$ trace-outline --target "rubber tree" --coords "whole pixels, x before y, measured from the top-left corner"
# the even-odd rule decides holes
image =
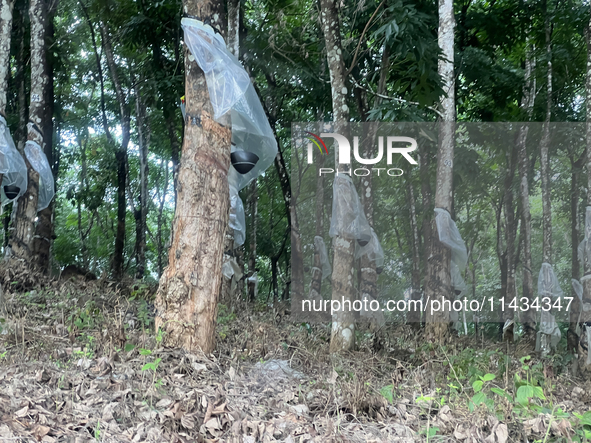
[[[47,14],[44,0],[31,0],[29,6],[29,16],[31,24],[31,82],[29,116],[27,127],[27,140],[37,143],[40,147],[44,147],[43,121],[46,116],[45,111],[45,90],[48,80],[46,65],[45,22]],[[27,160],[28,182],[27,191],[18,199],[15,220],[15,229],[12,241],[12,251],[15,256],[29,262],[32,258],[32,242],[35,232],[35,226],[34,222],[37,210],[39,191],[39,175],[30,165]]]
[[[121,130],[121,142],[116,152],[117,184],[117,224],[114,253],[111,264],[113,276],[118,280],[123,276],[124,252],[126,228],[125,229],[127,208],[126,191],[126,187],[128,171],[128,160],[127,151],[130,140],[131,116],[129,103],[125,94],[112,48],[110,30],[106,21],[101,19],[100,28],[103,48],[119,106]]]
[[[445,95],[440,100],[442,118],[438,126],[438,145],[435,202],[435,207],[447,210],[451,215],[453,199],[453,170],[455,119],[456,115],[455,106],[454,47],[454,32],[455,24],[453,4],[452,0],[439,0],[439,17],[438,44],[442,53],[438,65],[438,73],[441,79]],[[427,274],[425,294],[428,299],[442,301],[452,295],[450,271],[450,265],[451,251],[439,241],[437,230],[432,224],[431,252],[427,257]],[[442,310],[433,313],[427,308],[427,338],[435,342],[443,343],[449,333],[449,312]]]
[[[10,70],[10,56],[11,38],[13,15],[13,11],[14,1],[10,0],[0,0],[0,115],[5,115],[5,111],[7,100],[8,75]]]
[[[185,77],[186,117],[184,138],[178,177],[178,192],[169,257],[169,265],[161,279],[155,302],[157,313],[155,327],[164,331],[164,343],[169,346],[179,347],[192,352],[200,350],[206,353],[212,352],[215,345],[215,321],[221,284],[224,238],[229,216],[229,194],[228,173],[230,165],[231,127],[229,120],[215,121],[204,74],[195,62],[193,56],[185,52]],[[220,0],[183,0],[183,14],[197,17],[216,29],[222,30],[226,28],[224,2]]]
[[[346,123],[349,119],[349,109],[347,105],[347,95],[346,74],[342,49],[337,4],[335,0],[320,0],[322,32],[324,36],[330,77],[333,120],[337,125]],[[353,302],[355,296],[352,275],[354,260],[354,239],[347,239],[337,235],[333,239],[334,254],[333,259],[332,288],[332,300],[343,300]],[[330,348],[331,353],[354,349],[355,344],[355,326],[353,312],[341,310],[333,314]],[[335,151],[335,170],[345,165],[339,165],[338,153]]]
[[[548,10],[546,10],[545,31],[547,64],[546,107],[546,115],[542,130],[542,135],[540,143],[540,160],[543,216],[542,218],[543,236],[543,262],[552,265],[552,220],[551,205],[550,170],[549,151],[551,140],[550,127],[550,123],[552,112],[552,46],[551,42],[552,32],[552,28]],[[543,340],[542,347],[542,355],[547,354],[550,350],[549,346],[550,344],[549,337],[545,334],[540,338]],[[548,312],[542,312],[541,320],[552,320],[555,318]]]
[[[581,279],[581,283],[583,287],[583,303],[591,303],[591,242],[589,238],[588,226],[590,223],[588,212],[591,205],[591,16],[590,21],[588,26],[586,35],[587,43],[587,63],[586,82],[585,86],[586,92],[586,150],[587,154],[586,163],[587,177],[588,181],[587,186],[587,205],[585,225],[585,231],[586,247],[583,256],[584,275]]]
[[[529,195],[529,159],[527,151],[527,138],[529,130],[528,125],[523,125],[518,129],[517,140],[518,164],[520,187],[519,187],[521,206],[521,229],[523,278],[522,295],[531,301],[533,295],[533,286],[531,240],[531,217]],[[536,92],[536,84],[534,72],[535,68],[535,62],[531,41],[527,37],[526,44],[526,53],[523,94],[520,107],[527,119],[531,118]],[[521,322],[523,326],[525,338],[533,344],[535,340],[536,329],[535,324],[535,312],[530,310],[521,313]]]
[[[37,221],[34,238],[32,242],[32,246],[33,262],[38,270],[44,273],[49,273],[51,269],[51,248],[54,231],[54,215],[55,199],[53,199],[47,207],[39,211],[37,215]],[[54,130],[54,63],[54,59],[48,52],[45,66],[47,78],[47,82],[44,89],[45,115],[43,119],[44,126],[43,130],[44,136],[44,152],[46,156],[53,173],[54,185],[55,185],[59,168],[59,150],[54,148],[53,138]],[[46,44],[49,47],[55,43],[54,29],[54,18],[56,14],[58,5],[58,1],[49,3],[50,9],[48,8],[45,23],[45,38]]]

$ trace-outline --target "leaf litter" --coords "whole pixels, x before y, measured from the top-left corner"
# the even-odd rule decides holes
[[[153,308],[149,299],[130,300],[132,282],[127,287],[103,280],[44,280],[28,277],[15,286],[8,283],[20,278],[13,270],[3,286],[5,303],[0,342],[0,441],[45,442],[353,442],[425,442],[425,429],[437,429],[439,441],[504,443],[528,435],[573,435],[568,420],[553,421],[542,414],[517,426],[480,410],[471,413],[466,409],[436,404],[432,356],[417,357],[411,350],[397,348],[390,337],[411,343],[414,331],[401,325],[377,338],[375,334],[365,333],[358,351],[336,356],[328,355],[329,328],[314,325],[303,327],[276,315],[278,309],[256,309],[246,304],[233,312],[238,318],[218,324],[218,346],[213,356],[160,347],[153,330]],[[576,387],[572,394],[564,396],[565,409],[584,410],[589,389]],[[382,352],[374,352],[376,340],[381,340]]]

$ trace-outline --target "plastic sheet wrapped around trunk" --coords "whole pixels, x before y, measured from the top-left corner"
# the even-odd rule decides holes
[[[27,168],[24,160],[22,156],[17,150],[8,128],[6,120],[0,115],[0,174],[3,175],[1,187],[1,203],[4,205],[12,201],[17,199],[25,193],[27,188]],[[7,196],[7,190],[9,195]]]
[[[350,177],[346,175],[337,175],[334,180],[333,189],[332,214],[329,234],[332,238],[337,235],[347,239],[366,239],[370,241],[372,236],[370,227],[367,221],[356,190],[354,185]]]
[[[234,242],[234,248],[244,244],[246,231],[245,215],[243,203],[238,193],[238,191],[234,186],[230,186],[230,202],[229,225],[232,230],[233,228]]]
[[[563,292],[561,288],[555,273],[552,266],[548,263],[542,263],[538,279],[538,293],[540,297],[546,297],[557,298],[563,296]]]
[[[204,72],[212,106],[214,110],[214,118],[218,119],[229,112],[231,116],[233,151],[246,151],[255,154],[259,159],[254,168],[244,175],[240,175],[236,184],[238,190],[242,189],[252,180],[263,173],[273,162],[278,150],[274,135],[258,96],[251,82],[248,74],[237,59],[228,51],[222,37],[216,33],[211,27],[197,20],[187,18],[183,18],[181,22],[184,31],[185,41],[197,63]]]
[[[214,118],[218,119],[229,111],[244,93],[250,84],[249,76],[239,62],[227,49],[223,38],[210,27],[195,19],[183,18],[181,23],[184,33],[184,40],[196,62],[205,74],[210,98],[214,112]]]
[[[467,252],[465,244],[454,221],[452,219],[448,211],[440,208],[435,208],[437,229],[440,241],[451,249],[451,259],[458,267],[461,272],[465,269],[467,262]]]
[[[550,314],[550,312],[542,310],[541,314],[539,330],[537,334],[536,345],[536,352],[542,352],[545,356],[549,353],[551,349],[555,349],[561,338],[561,333],[554,315]]]
[[[371,233],[371,239],[365,246],[361,246],[357,245],[355,257],[357,259],[361,258],[363,255],[367,255],[369,260],[375,262],[376,269],[384,266],[384,252],[373,228],[370,227]]]
[[[536,342],[536,351],[546,355],[556,347],[561,338],[561,333],[556,322],[555,316],[548,311],[542,310],[539,329]],[[555,299],[562,297],[563,293],[555,273],[551,264],[547,263],[542,263],[538,279],[538,294],[541,300],[544,298],[550,298],[552,304]]]
[[[315,250],[318,251],[321,265],[322,275],[322,281],[328,277],[332,274],[332,269],[330,264],[328,255],[325,243],[322,237],[318,236],[314,236],[314,242]]]
[[[591,263],[591,248],[588,244],[589,239],[591,239],[591,206],[586,206],[585,227],[585,234],[584,238],[580,243],[578,247],[578,257],[580,262],[584,269],[586,269],[586,263]]]
[[[27,159],[35,171],[39,173],[39,192],[37,210],[38,211],[42,210],[48,207],[55,194],[54,187],[54,178],[46,156],[40,146],[35,141],[27,141],[24,149]]]
[[[244,94],[234,105],[231,110],[232,132],[232,143],[235,147],[235,151],[243,150],[256,154],[258,161],[252,170],[245,174],[239,176],[238,189],[242,189],[254,179],[260,175],[273,163],[278,151],[276,140],[270,126],[263,108],[253,86],[250,83]]]
[[[452,261],[450,268],[451,280],[451,284],[456,296],[460,296],[465,294],[468,288],[462,276],[458,266]]]

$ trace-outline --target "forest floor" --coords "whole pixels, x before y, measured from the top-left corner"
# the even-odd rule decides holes
[[[562,442],[591,440],[591,383],[569,376],[563,359],[519,358],[519,348],[506,350],[505,345],[471,337],[453,338],[445,348],[422,344],[420,336],[407,326],[391,326],[377,333],[359,332],[359,351],[332,357],[328,351],[328,328],[294,323],[277,307],[240,305],[233,310],[221,305],[218,321],[218,344],[214,355],[192,354],[162,347],[153,327],[153,288],[132,284],[124,289],[106,281],[80,279],[51,281],[6,269],[0,271],[4,283],[5,313],[0,316],[0,442],[88,442],[402,442]]]

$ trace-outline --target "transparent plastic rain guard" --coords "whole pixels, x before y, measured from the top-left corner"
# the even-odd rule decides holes
[[[27,168],[22,155],[18,152],[8,129],[6,120],[0,115],[0,173],[3,174],[0,193],[2,206],[12,201],[17,199],[25,193],[27,188]],[[20,191],[15,199],[9,200],[6,196],[4,190],[4,186],[15,186],[19,187]]]
[[[34,170],[39,173],[39,192],[37,210],[38,211],[42,210],[48,207],[55,194],[54,187],[54,181],[52,172],[45,154],[39,145],[33,141],[27,141],[24,149],[26,157]]]
[[[464,295],[468,288],[464,280],[461,275],[458,265],[452,261],[450,266],[451,282],[452,288],[456,291],[460,291],[460,294],[458,294],[458,297]]]
[[[237,189],[241,190],[252,180],[264,172],[272,163],[277,154],[277,146],[275,138],[261,103],[251,82],[248,74],[237,59],[228,51],[222,37],[216,33],[211,27],[195,19],[183,18],[181,22],[184,32],[185,41],[197,63],[204,72],[215,119],[219,119],[229,111],[231,116],[233,151],[242,150],[254,153],[259,157],[259,161],[251,171],[238,177]]]
[[[578,247],[578,257],[581,264],[585,269],[585,258],[587,258],[587,262],[591,262],[591,256],[584,257],[591,251],[587,251],[587,242],[590,237],[591,239],[591,206],[586,206],[585,227],[585,234],[584,238],[580,243]]]
[[[325,243],[322,237],[318,236],[314,236],[314,242],[315,250],[319,251],[319,256],[321,265],[322,275],[322,281],[328,277],[332,274],[332,269],[330,264],[326,247]]]
[[[359,246],[357,243],[355,257],[357,259],[367,254],[369,260],[375,262],[376,268],[383,267],[384,263],[384,252],[381,246],[374,229],[370,227],[371,233],[371,239],[369,243],[364,246]]]
[[[550,347],[554,349],[562,337],[554,315],[547,311],[542,310],[540,320],[540,326],[537,334],[536,347],[536,351],[549,352],[547,339],[541,336],[544,335],[550,336]],[[563,296],[563,292],[557,278],[552,266],[548,263],[542,263],[538,279],[538,293],[540,300],[548,296],[553,303],[555,299]]]
[[[333,194],[331,223],[329,233],[330,237],[340,236],[347,239],[357,239],[366,238],[371,239],[372,236],[371,229],[363,211],[356,189],[350,177],[346,175],[339,175],[335,177],[333,188]]]
[[[440,241],[451,249],[451,259],[458,267],[460,272],[465,269],[467,262],[467,252],[465,244],[460,234],[456,224],[452,219],[448,211],[441,208],[435,208],[436,218],[435,220]]]
[[[245,215],[243,203],[235,186],[230,183],[230,202],[229,227],[233,229],[234,237],[234,246],[235,248],[244,244],[245,240],[246,230]]]

